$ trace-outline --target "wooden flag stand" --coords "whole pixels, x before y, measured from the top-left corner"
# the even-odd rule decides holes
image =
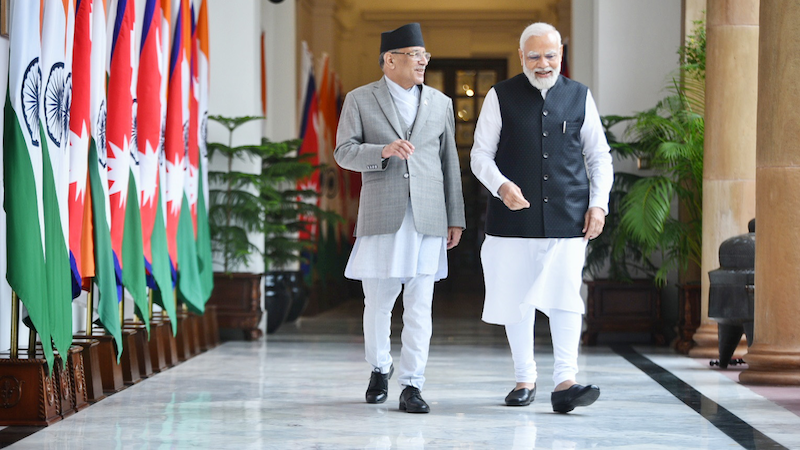
[[[88,402],[93,403],[101,400],[106,397],[103,388],[100,366],[100,342],[92,337],[91,332],[91,327],[88,327],[89,333],[79,334],[73,335],[73,345],[80,347],[83,361],[86,389],[85,394]],[[90,289],[87,294],[87,312],[86,323],[91,325],[92,319],[92,292]]]
[[[72,395],[69,369],[73,363],[71,362],[66,374],[62,371],[61,356],[56,355],[52,376],[48,376],[48,365],[42,354],[36,351],[36,335],[32,330],[28,350],[21,353],[19,347],[19,300],[16,293],[12,293],[12,321],[11,350],[0,353],[0,425],[48,426],[75,412],[76,401]],[[78,370],[82,370],[82,364],[77,364]]]
[[[129,386],[137,383],[142,380],[139,368],[139,358],[137,344],[137,334],[139,334],[137,329],[125,326],[124,309],[124,297],[119,304],[119,316],[120,330],[124,344],[120,358],[120,362],[124,385]]]
[[[207,345],[207,349],[213,348],[219,345],[220,342],[216,306],[211,305],[207,302],[205,306],[205,312],[203,316],[205,334],[206,336],[205,341]]]
[[[193,328],[191,318],[191,314],[183,307],[177,312],[178,320],[178,327],[176,339],[177,341],[178,359],[182,362],[187,360],[196,354],[194,350],[194,338],[192,330]]]
[[[134,319],[125,321],[125,330],[136,330],[135,343],[136,351],[138,359],[138,363],[139,375],[141,379],[147,378],[153,375],[153,370],[147,328],[135,316]],[[149,338],[152,339],[153,327],[151,323],[150,334]]]

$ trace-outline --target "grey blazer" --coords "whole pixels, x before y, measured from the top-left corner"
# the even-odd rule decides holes
[[[438,91],[423,84],[418,113],[412,128],[408,131],[401,121],[384,78],[347,93],[337,129],[337,141],[334,157],[340,167],[363,174],[355,236],[363,236],[394,233],[400,228],[410,196],[416,230],[423,235],[446,236],[448,227],[466,228],[459,162],[454,137],[454,120],[452,100]],[[408,139],[415,147],[413,155],[406,161],[393,156],[383,162],[381,155],[383,147],[400,138]]]

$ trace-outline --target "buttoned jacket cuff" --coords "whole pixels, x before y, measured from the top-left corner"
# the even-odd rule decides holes
[[[381,156],[382,151],[385,146],[372,144],[368,144],[367,151],[366,166],[363,171],[381,171],[385,170],[388,164],[388,159]]]

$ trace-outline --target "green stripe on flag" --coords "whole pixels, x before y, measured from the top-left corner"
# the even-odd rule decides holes
[[[149,336],[150,330],[146,275],[144,263],[143,241],[142,237],[141,216],[138,200],[139,192],[134,175],[130,172],[129,179],[122,248],[122,280],[123,284],[133,298],[136,313],[143,321]]]
[[[204,306],[210,297],[212,292],[214,283],[213,272],[213,264],[210,235],[210,230],[207,209],[205,204],[203,176],[199,177],[197,216],[197,250],[199,262],[199,272],[202,292],[201,296]],[[201,158],[200,164],[201,166],[200,171],[201,175],[204,169]]]
[[[94,224],[95,281],[98,287],[99,295],[97,312],[101,323],[107,333],[115,338],[117,353],[117,362],[119,362],[123,347],[120,324],[119,303],[117,292],[116,278],[109,228],[103,195],[103,188],[97,163],[98,155],[95,140],[91,139],[89,155],[89,174],[90,178]]]
[[[47,294],[44,254],[38,211],[38,203],[35,176],[27,145],[16,113],[7,94],[5,106],[3,147],[4,170],[4,208],[6,212],[7,228],[7,280],[27,309],[29,317],[43,344],[43,352],[48,365],[48,370],[52,370],[54,359],[53,351],[51,346],[50,321],[45,301]]]
[[[43,158],[43,200],[45,227],[45,267],[47,279],[47,307],[49,312],[51,336],[57,350],[62,357],[62,368],[66,367],[66,356],[72,343],[72,292],[71,269],[69,256],[61,222],[60,207],[58,201],[46,136],[41,129],[40,140]]]
[[[178,296],[189,308],[193,313],[204,314],[204,303],[199,273],[197,253],[192,218],[188,199],[184,192],[177,234],[178,266]]]
[[[153,292],[153,301],[163,308],[167,313],[172,325],[173,336],[177,336],[177,319],[168,249],[165,223],[160,198],[157,202],[157,209],[154,227],[151,237],[151,258],[152,274],[158,287],[157,291]]]

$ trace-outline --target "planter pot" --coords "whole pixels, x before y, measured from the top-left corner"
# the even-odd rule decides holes
[[[305,284],[302,272],[298,271],[293,272],[286,272],[286,279],[288,280],[292,294],[292,304],[286,319],[287,323],[295,322],[302,314],[308,305],[310,290]]]
[[[646,332],[650,333],[655,344],[663,346],[666,342],[662,329],[661,305],[660,292],[651,279],[637,279],[629,283],[606,280],[585,281],[589,289],[585,319],[587,327],[582,337],[583,345],[595,345],[597,341],[597,335],[601,332]]]
[[[267,312],[267,333],[270,334],[275,332],[286,320],[292,308],[293,299],[291,285],[284,272],[269,272],[265,274],[264,297],[264,307]]]
[[[219,328],[238,329],[242,331],[245,340],[256,340],[263,336],[263,332],[258,326],[263,313],[261,306],[260,284],[261,274],[245,273],[214,273],[214,288],[208,303],[216,307],[216,313]]]

